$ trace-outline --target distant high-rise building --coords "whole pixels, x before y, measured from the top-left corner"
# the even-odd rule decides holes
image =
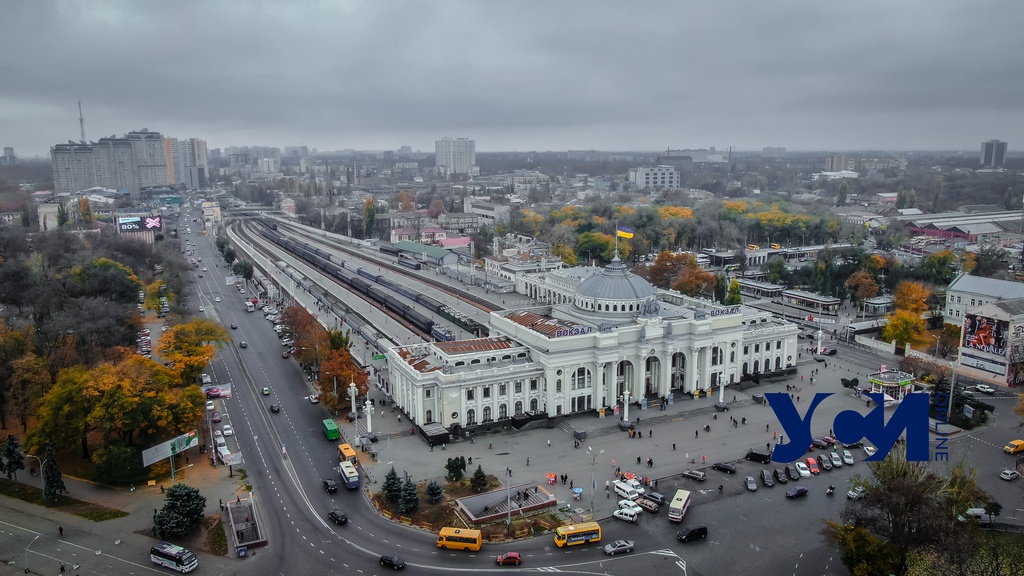
[[[169,185],[168,163],[162,134],[143,130],[131,132],[120,138],[110,136],[91,143],[70,142],[50,148],[56,193],[72,193],[98,186],[135,193],[144,187]]]
[[[844,154],[835,153],[826,158],[825,167],[825,172],[837,172],[851,169],[848,166],[848,157]]]
[[[198,189],[207,187],[208,161],[208,151],[206,142],[202,139],[194,138],[183,140],[172,138],[164,138],[165,157],[167,161],[169,184],[182,184],[191,189]]]
[[[476,164],[475,149],[475,141],[467,138],[454,138],[446,137],[435,142],[436,164],[439,168],[443,167],[446,174],[470,174]]]
[[[13,147],[4,147],[3,152],[2,163],[9,166],[15,164],[17,160]]]
[[[655,167],[646,167],[630,168],[628,175],[629,182],[635,185],[635,189],[658,188],[678,188],[680,185],[680,173],[674,166],[668,165],[660,165]]]
[[[786,147],[764,147],[762,150],[762,157],[767,158],[781,158],[785,156],[786,152]]]
[[[980,164],[986,168],[998,168],[1002,167],[1005,161],[1007,142],[996,140],[990,140],[981,144]]]

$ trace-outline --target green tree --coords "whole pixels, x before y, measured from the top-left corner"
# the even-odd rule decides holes
[[[826,525],[822,532],[826,540],[839,548],[841,560],[853,576],[871,576],[889,573],[889,569],[895,562],[892,552],[886,548],[884,541],[876,537],[863,527],[843,524],[830,520],[825,520]]]
[[[252,280],[254,272],[253,265],[249,262],[245,260],[237,260],[232,265],[231,269],[234,274],[242,277],[248,281]]]
[[[166,489],[164,507],[155,515],[155,527],[160,537],[176,537],[184,535],[201,524],[203,520],[206,503],[206,498],[202,496],[198,489],[178,482]]]
[[[784,259],[780,255],[770,259],[763,265],[761,269],[766,275],[767,282],[778,284],[785,281],[789,277],[790,273]]]
[[[58,227],[62,227],[68,223],[70,219],[70,216],[65,203],[62,202],[58,204],[57,211],[57,221]]]
[[[371,238],[376,222],[376,206],[372,197],[368,197],[364,202],[363,213],[363,232],[364,238]]]
[[[849,188],[847,183],[844,179],[839,187],[837,199],[835,206],[842,207],[847,205],[847,200]]]
[[[478,467],[471,478],[470,485],[475,492],[482,492],[487,488],[488,482],[486,475],[482,469],[482,466],[478,465]]]
[[[936,177],[933,182],[931,190],[932,196],[932,212],[939,212],[939,204],[943,189],[943,181],[941,177]]]
[[[338,350],[342,349],[351,350],[352,342],[350,332],[350,330],[328,330],[328,337],[330,348],[333,350]]]
[[[998,245],[993,243],[988,243],[980,246],[976,254],[976,267],[970,274],[985,277],[990,277],[998,272],[1006,270],[1006,263],[1009,253]]]
[[[9,434],[3,445],[2,453],[0,453],[0,473],[5,473],[9,481],[13,478],[17,482],[17,471],[25,469],[25,456],[22,452],[21,446],[17,439],[13,434]]]
[[[62,473],[57,462],[55,449],[53,443],[47,443],[45,447],[45,452],[42,464],[42,472],[44,483],[43,498],[45,502],[51,504],[55,503],[59,495],[68,493],[68,491],[63,481]]]
[[[984,509],[986,515],[988,515],[990,525],[993,521],[993,516],[998,517],[1001,513],[1002,509],[1002,505],[995,501],[990,501],[985,504]]]
[[[207,319],[197,319],[190,322],[172,327],[160,337],[156,349],[163,359],[172,363],[184,382],[194,382],[212,358],[216,350],[229,342],[230,337],[224,326]]]
[[[109,484],[127,484],[137,482],[145,477],[145,470],[142,465],[141,452],[134,446],[106,445],[94,451],[91,458],[96,467],[93,477],[96,481]]]
[[[714,301],[724,304],[728,290],[729,283],[726,275],[720,273],[715,276],[714,295]]]
[[[1008,187],[1004,195],[1003,201],[1003,205],[1006,210],[1013,210],[1020,206],[1021,199],[1015,192],[1013,187]]]
[[[729,306],[742,304],[742,298],[738,279],[734,278],[730,283],[727,295],[725,301],[725,305]]]
[[[229,247],[223,251],[223,258],[226,263],[230,266],[236,259],[236,255],[234,249]]]
[[[458,458],[449,458],[445,466],[445,467],[448,472],[447,478],[448,476],[449,481],[457,482],[462,480],[465,470],[465,463]]]
[[[847,379],[845,378],[841,378],[841,385],[846,388],[856,391],[859,387],[859,379],[857,378]]]
[[[87,225],[91,224],[93,220],[93,217],[90,204],[89,199],[84,197],[79,200],[79,211],[80,217],[83,223]]]
[[[401,497],[402,489],[402,483],[397,474],[393,466],[384,478],[383,489],[385,496],[390,503],[397,503]]]
[[[432,480],[427,484],[425,492],[429,502],[433,504],[440,502],[443,497],[444,492],[442,487],[435,481]]]
[[[45,361],[32,353],[28,353],[10,363],[13,370],[8,382],[8,394],[10,406],[21,421],[23,432],[27,432],[30,417],[36,413],[38,405],[46,388],[50,383],[50,378]]]
[[[399,506],[400,513],[407,514],[414,512],[419,508],[419,499],[416,484],[407,478],[401,488],[401,498]]]

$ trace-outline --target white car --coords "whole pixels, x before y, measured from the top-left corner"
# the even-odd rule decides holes
[[[848,450],[842,450],[842,456],[844,464],[849,465],[854,465],[854,460],[850,451]]]
[[[1008,469],[1004,470],[1000,473],[1000,478],[1007,481],[1011,481],[1020,477],[1020,475],[1017,471]]]
[[[801,462],[796,462],[794,465],[801,478],[810,478],[811,474],[809,469],[805,463]]]
[[[217,296],[216,298],[215,296],[215,302],[221,302],[221,297]]]
[[[225,436],[233,436],[233,430],[230,424],[222,426],[222,428],[224,437]]]
[[[206,409],[207,411],[211,411],[215,410],[215,404],[212,400],[208,400],[206,403]]]
[[[630,510],[618,509],[612,512],[612,516],[618,519],[631,523],[636,523],[638,518],[638,514]]]
[[[201,313],[205,312],[205,310],[204,306],[199,306],[198,311]]]
[[[218,438],[223,436],[221,430],[214,430],[213,433],[214,437]]]
[[[974,387],[979,392],[989,395],[995,394],[995,389],[988,385],[980,384]]]
[[[875,454],[877,451],[876,447],[865,445],[863,449],[867,456],[870,457]]]
[[[837,452],[831,452],[830,457],[831,462],[834,468],[839,468],[843,466],[843,461]]]
[[[215,444],[217,448],[227,447],[226,446],[226,442],[223,437],[215,437]]]
[[[207,268],[208,267],[203,267],[202,270],[203,271],[205,272],[208,271]]]
[[[310,395],[309,397],[309,401],[314,404],[318,404],[319,400],[318,395]]]
[[[642,513],[642,508],[633,501],[628,499],[623,499],[618,502],[618,508],[622,510],[630,510],[638,514]]]

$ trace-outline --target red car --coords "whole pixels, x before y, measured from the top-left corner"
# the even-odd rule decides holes
[[[835,446],[837,444],[837,440],[834,438],[830,436],[824,436],[820,438],[821,441],[831,446]]]
[[[806,463],[811,474],[814,475],[820,475],[820,470],[817,460],[814,458],[807,458]]]
[[[516,552],[507,552],[497,556],[496,560],[498,565],[520,565],[521,561],[521,557],[520,553]]]

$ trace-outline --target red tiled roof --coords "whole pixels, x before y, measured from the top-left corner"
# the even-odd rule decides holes
[[[531,312],[523,310],[518,310],[507,313],[505,317],[514,322],[541,334],[545,335],[549,337],[554,337],[557,331],[561,329],[580,326],[573,322],[557,320]]]
[[[433,345],[443,353],[450,355],[507,349],[517,346],[514,342],[506,338],[482,338],[478,339],[444,342],[437,342]]]

